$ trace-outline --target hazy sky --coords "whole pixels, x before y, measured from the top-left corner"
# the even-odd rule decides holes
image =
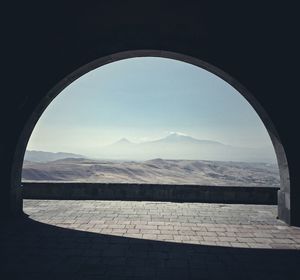
[[[231,86],[213,74],[193,65],[174,60],[162,58],[130,58],[103,66],[86,74],[74,82],[59,94],[46,110],[36,126],[26,149],[33,150],[73,152],[91,156],[95,155],[97,148],[114,142],[124,137],[134,142],[139,142],[161,138],[166,136],[171,132],[180,132],[201,139],[215,140],[229,145],[259,148],[272,145],[266,130],[256,113],[245,99]]]

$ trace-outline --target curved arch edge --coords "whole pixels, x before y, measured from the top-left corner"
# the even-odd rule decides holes
[[[11,212],[13,216],[19,216],[22,212],[22,193],[21,178],[23,162],[26,147],[32,132],[37,122],[44,111],[56,96],[65,88],[83,75],[101,66],[117,61],[130,58],[143,57],[159,57],[173,59],[188,63],[202,68],[218,76],[237,90],[246,99],[256,112],[261,119],[267,130],[273,144],[276,155],[280,173],[280,178],[281,188],[278,194],[278,217],[289,224],[291,223],[290,214],[291,209],[290,200],[290,184],[288,164],[284,148],[276,129],[267,113],[261,105],[251,93],[235,79],[222,70],[206,62],[194,57],[174,52],[159,50],[153,50],[134,50],[115,53],[95,60],[81,67],[65,77],[46,94],[27,121],[25,126],[20,136],[15,152],[11,174],[11,188],[10,198]]]

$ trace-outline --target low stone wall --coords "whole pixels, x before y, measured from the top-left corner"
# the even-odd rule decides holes
[[[185,202],[229,203],[254,204],[277,204],[277,193],[280,188],[270,187],[252,187],[208,186],[186,185],[170,185],[148,184],[131,184],[99,183],[70,183],[62,182],[58,183],[48,182],[28,182],[22,183],[23,193],[23,198],[32,199],[51,199],[74,200],[111,200],[156,201]]]

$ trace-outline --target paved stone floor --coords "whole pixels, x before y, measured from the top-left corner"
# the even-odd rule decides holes
[[[297,279],[296,275],[300,262],[300,228],[290,227],[276,219],[276,206],[219,204],[150,202],[100,201],[76,201],[24,200],[24,210],[29,217],[5,224],[0,231],[1,243],[0,252],[1,264],[0,271],[5,277],[0,279],[284,279]]]
[[[300,229],[288,226],[276,218],[277,206],[223,204],[189,203],[147,202],[101,201],[85,201],[25,200],[24,211],[34,220],[60,227],[102,234],[152,240],[208,245],[255,248],[269,248],[300,249]]]

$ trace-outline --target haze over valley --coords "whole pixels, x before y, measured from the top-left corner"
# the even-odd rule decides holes
[[[173,132],[164,137],[156,140],[146,141],[139,143],[135,143],[125,138],[123,138],[113,144],[100,147],[95,151],[96,157],[101,159],[128,160],[148,160],[156,158],[169,159],[205,160],[224,161],[260,162],[270,162],[275,163],[274,151],[272,147],[256,148],[238,147],[224,144],[218,141],[205,140],[195,138],[181,133]]]
[[[272,157],[272,151],[237,147],[225,145],[217,141],[201,140],[177,133],[171,133],[167,137],[137,144],[123,138],[116,142],[99,150],[98,154],[102,154],[102,159],[91,159],[83,155],[71,153],[55,153],[39,151],[26,151],[22,174],[23,181],[60,181],[77,182],[128,183],[171,184],[190,184],[236,186],[279,186],[279,179],[278,168]]]

